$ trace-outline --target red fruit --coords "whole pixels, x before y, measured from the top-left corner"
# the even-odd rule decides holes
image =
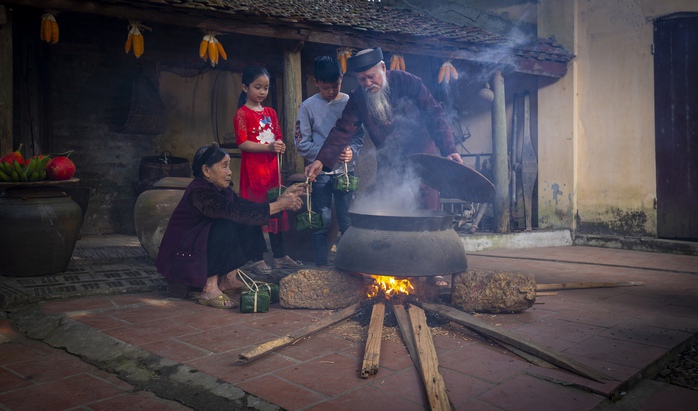
[[[47,174],[47,177],[52,180],[67,180],[73,177],[74,173],[75,175],[76,168],[73,162],[67,157],[63,156],[59,156],[51,159],[47,164],[45,169]]]
[[[24,164],[25,162],[20,150],[21,150],[23,144],[20,144],[20,145],[17,150],[11,153],[5,155],[0,158],[0,162],[5,162],[11,164],[13,164],[15,160],[20,164]]]

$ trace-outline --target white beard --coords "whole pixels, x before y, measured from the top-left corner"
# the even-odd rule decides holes
[[[392,120],[392,110],[388,98],[390,94],[390,90],[387,78],[384,72],[380,72],[383,78],[383,85],[380,90],[376,92],[372,92],[365,89],[363,90],[367,105],[368,110],[372,117],[380,124],[389,124]]]

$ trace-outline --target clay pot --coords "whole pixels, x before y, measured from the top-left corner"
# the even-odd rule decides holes
[[[366,274],[375,274],[402,277],[446,275],[465,271],[468,267],[464,246],[459,236],[453,228],[453,215],[441,212],[421,211],[402,215],[386,215],[350,213],[352,225],[341,237],[335,257],[335,266],[340,269]]]
[[[166,177],[152,184],[152,189],[145,191],[138,196],[134,209],[134,220],[136,233],[142,246],[153,260],[156,261],[161,242],[173,211],[179,203],[187,186],[194,179],[181,177]]]
[[[40,276],[57,274],[65,271],[71,259],[83,221],[83,214],[79,205],[69,197],[60,187],[42,186],[18,186],[9,188],[0,197],[0,224],[2,231],[0,238],[0,275],[11,277]]]

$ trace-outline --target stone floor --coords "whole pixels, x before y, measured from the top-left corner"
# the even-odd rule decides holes
[[[5,317],[0,319],[0,410],[43,409],[222,409],[241,409],[354,410],[358,409],[421,410],[430,409],[419,375],[396,329],[385,327],[378,374],[365,380],[358,377],[368,327],[351,318],[245,365],[237,361],[239,353],[330,315],[323,310],[288,310],[275,305],[265,314],[242,314],[236,310],[220,310],[200,305],[193,299],[172,298],[132,237],[113,240],[84,239],[79,244],[68,272],[51,279],[0,279]],[[469,267],[532,273],[538,283],[632,281],[645,281],[643,286],[558,291],[557,295],[539,297],[533,307],[519,314],[475,315],[493,326],[553,350],[610,377],[602,384],[563,370],[536,366],[461,325],[442,322],[431,331],[450,402],[459,410],[690,410],[698,400],[698,392],[648,380],[664,361],[698,334],[698,257],[591,247],[566,246],[474,252],[469,254]]]

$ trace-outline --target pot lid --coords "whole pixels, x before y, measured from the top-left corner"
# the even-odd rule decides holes
[[[479,203],[489,202],[494,198],[496,190],[492,182],[474,169],[441,156],[429,154],[413,154],[408,156],[408,160],[423,183],[440,192],[441,198],[452,198]]]

